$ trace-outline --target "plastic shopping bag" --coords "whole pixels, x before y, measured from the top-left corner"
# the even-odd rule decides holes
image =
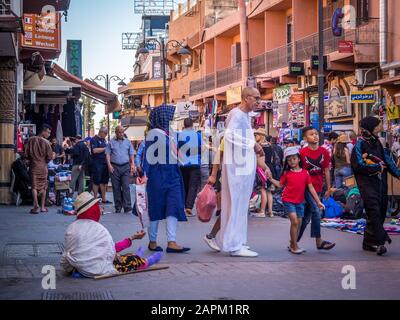
[[[199,194],[198,197],[197,201],[196,206],[197,215],[200,221],[205,222],[209,222],[216,208],[217,204],[217,199],[216,194],[213,187],[211,185],[207,184]]]
[[[150,224],[150,221],[148,211],[148,202],[146,188],[146,184],[137,184],[135,189],[136,193],[136,210],[142,226],[144,228],[148,228]]]

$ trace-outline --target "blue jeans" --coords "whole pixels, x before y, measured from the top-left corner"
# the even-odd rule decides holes
[[[301,227],[299,233],[298,242],[300,241],[305,230],[307,226],[311,220],[311,238],[321,238],[321,212],[316,203],[309,190],[306,190],[305,195],[305,201],[306,201],[305,205],[304,216]],[[321,197],[321,195],[319,192],[318,196]]]
[[[350,167],[344,167],[340,169],[336,169],[334,174],[335,178],[335,187],[338,188],[342,188],[344,184],[344,179],[350,176],[351,176],[352,172]]]
[[[299,218],[303,218],[304,216],[304,205],[303,203],[299,204],[295,204],[288,202],[283,202],[284,207],[284,211],[286,214],[295,213],[296,213],[297,217]]]
[[[176,233],[177,229],[178,221],[176,217],[168,216],[166,220],[167,236],[167,241],[170,242],[176,242]],[[149,240],[152,242],[157,242],[158,229],[159,221],[151,221],[148,230],[149,236]]]

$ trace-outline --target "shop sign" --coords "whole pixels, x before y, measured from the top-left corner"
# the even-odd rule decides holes
[[[227,89],[227,105],[230,105],[240,103],[241,101],[242,88],[241,86],[239,87]]]
[[[292,89],[290,85],[286,85],[277,88],[273,90],[273,100],[278,102],[278,104],[287,103],[288,103],[292,92]]]
[[[331,90],[328,98],[325,102],[325,118],[329,119],[330,118],[335,118],[348,117],[352,116],[352,112],[351,105],[349,97],[343,96],[342,97],[338,88],[332,88],[332,90]]]
[[[82,79],[82,41],[80,40],[67,40],[67,71],[77,77],[81,79]]]
[[[25,34],[21,36],[21,46],[24,48],[29,48],[55,51],[60,52],[61,50],[61,17],[59,13],[56,13],[54,18],[55,22],[52,23],[48,21],[48,17],[46,15],[42,17],[40,15],[30,14],[24,14],[23,23]]]
[[[153,75],[153,79],[161,79],[162,77],[162,71],[161,58],[159,57],[152,57],[152,63]]]
[[[340,40],[338,43],[338,49],[339,53],[353,53],[354,51],[354,49],[353,42],[351,41]]]
[[[294,76],[301,76],[305,74],[305,68],[304,63],[300,62],[290,62],[289,65],[289,75]]]
[[[293,127],[297,127],[304,126],[305,124],[305,103],[304,94],[301,92],[293,92],[291,95],[290,101],[288,105],[289,116],[288,120],[289,124]]]
[[[319,56],[317,55],[313,55],[311,58],[311,68],[314,70],[318,70],[319,68]],[[327,56],[324,56],[324,70],[327,70]]]
[[[371,91],[369,92],[359,91],[355,91],[357,92],[351,92],[351,103],[356,103],[354,104],[360,103],[358,104],[367,103],[375,103],[376,101],[376,96],[375,92]]]
[[[178,102],[177,104],[177,108],[178,114],[180,118],[189,118],[190,116],[190,111],[198,111],[198,108],[190,102]]]

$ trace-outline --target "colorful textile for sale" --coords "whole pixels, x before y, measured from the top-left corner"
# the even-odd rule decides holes
[[[338,219],[322,219],[321,226],[327,228],[334,229],[345,232],[359,234],[363,236],[366,224],[366,219],[352,220],[345,220],[337,218]],[[384,228],[388,234],[393,235],[400,235],[400,223],[398,219],[393,219],[391,223],[385,223]]]

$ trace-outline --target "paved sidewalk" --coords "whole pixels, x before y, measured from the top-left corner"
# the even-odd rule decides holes
[[[393,242],[389,247],[389,254],[383,258],[361,250],[362,236],[323,229],[323,237],[338,244],[332,252],[324,252],[316,250],[314,241],[308,237],[308,229],[301,245],[307,249],[307,253],[300,256],[291,255],[286,249],[289,235],[289,221],[278,217],[264,219],[250,218],[248,244],[261,255],[256,259],[233,258],[226,254],[211,252],[201,239],[210,230],[212,223],[204,224],[191,217],[188,222],[180,224],[178,232],[178,242],[193,249],[190,253],[181,255],[165,254],[161,264],[170,266],[171,269],[133,275],[128,275],[106,280],[74,279],[66,276],[59,266],[59,258],[62,248],[64,231],[75,218],[57,214],[56,208],[51,209],[49,214],[29,215],[27,207],[4,207],[0,208],[0,299],[53,299],[57,298],[72,299],[80,298],[105,299],[212,299],[218,300],[237,299],[398,299],[400,295],[400,236],[392,236]],[[111,214],[104,215],[101,221],[109,230],[116,242],[140,229],[137,218],[128,214]],[[54,265],[57,271],[57,289],[53,291],[44,291],[41,286],[42,277],[41,270],[44,265]],[[343,290],[341,284],[344,276],[341,272],[344,265],[353,265],[356,270],[356,290]],[[166,247],[165,224],[160,224],[159,245]],[[132,252],[140,245],[147,247],[147,238],[134,244]]]

